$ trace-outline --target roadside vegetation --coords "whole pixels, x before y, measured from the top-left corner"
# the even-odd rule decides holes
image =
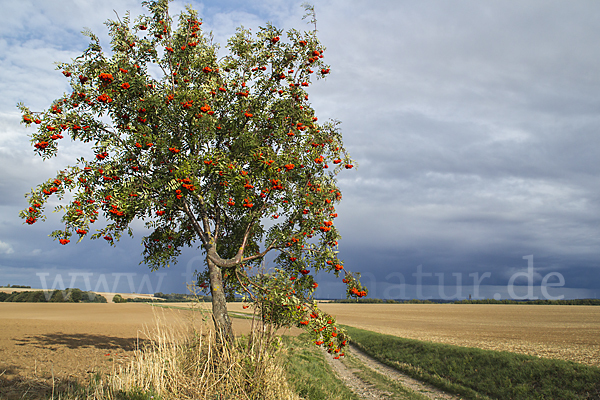
[[[311,400],[357,400],[359,399],[342,381],[338,379],[330,366],[325,359],[329,355],[315,347],[312,343],[308,341],[308,335],[304,334],[297,337],[284,336],[283,340],[287,348],[287,357],[285,365],[288,382],[291,388],[300,396],[304,399]]]
[[[465,396],[471,399],[517,399],[521,400],[538,399],[600,399],[600,368],[593,367],[567,361],[546,359],[512,353],[478,349],[406,339],[377,333],[350,327],[345,327],[353,340],[353,344],[372,357],[417,379],[431,384],[445,391]]]

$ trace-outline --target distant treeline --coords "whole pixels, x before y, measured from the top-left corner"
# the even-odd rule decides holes
[[[73,289],[46,291],[30,291],[6,293],[0,292],[0,302],[59,302],[82,303],[107,303],[107,299],[103,296],[92,292],[85,291],[75,288]]]
[[[154,297],[162,299],[155,302],[165,303],[190,302],[198,300],[204,302],[212,302],[212,296],[207,296],[187,294],[183,294],[175,293],[167,294],[160,292],[156,292],[158,293],[154,293]],[[155,301],[154,299],[140,298],[131,298],[126,300],[129,302],[144,302]],[[243,300],[240,298],[233,299],[228,299],[228,301],[240,302]]]
[[[0,288],[31,288],[31,286],[19,285],[11,285],[9,284],[5,286],[0,286]]]
[[[414,299],[408,300],[400,300],[388,299],[386,300],[374,298],[361,298],[357,299],[344,299],[334,300],[331,302],[338,303],[353,303],[376,304],[435,304],[435,301]]]
[[[450,301],[444,300],[420,300],[416,299],[408,300],[395,300],[391,299],[385,300],[372,298],[363,298],[359,299],[346,299],[334,300],[335,303],[354,303],[377,304],[522,304],[545,305],[585,305],[600,306],[600,299],[583,299],[561,300],[499,300],[491,299]]]
[[[206,302],[211,302],[211,296],[197,296],[190,294],[185,294],[173,293],[167,294],[160,292],[156,292],[158,293],[154,293],[154,297],[161,298],[160,303],[167,302],[189,302],[193,301],[198,300]],[[128,299],[128,301],[133,302],[147,302],[149,299],[136,298],[134,299]]]
[[[592,305],[596,306],[600,305],[600,299],[582,299],[560,300],[505,300],[485,299],[480,300],[468,300],[454,301],[454,304],[523,304],[546,305]]]

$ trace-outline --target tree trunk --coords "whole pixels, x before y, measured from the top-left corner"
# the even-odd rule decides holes
[[[207,258],[211,287],[212,303],[213,319],[217,333],[217,338],[222,342],[232,342],[234,337],[231,322],[227,310],[226,298],[222,278],[221,269],[216,266],[211,260]]]

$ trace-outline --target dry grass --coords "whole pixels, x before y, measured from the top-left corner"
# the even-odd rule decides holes
[[[144,391],[153,391],[163,399],[229,399],[266,400],[275,399],[294,400],[299,398],[288,388],[283,362],[284,355],[279,338],[258,327],[250,336],[239,338],[236,343],[220,343],[215,332],[204,324],[199,331],[193,323],[187,326],[177,326],[164,324],[158,319],[153,329],[147,331],[145,345],[138,349],[131,361],[109,380],[113,389],[126,391],[137,389]]]

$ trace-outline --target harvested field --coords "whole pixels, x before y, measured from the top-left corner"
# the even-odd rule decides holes
[[[569,360],[589,365],[600,367],[600,307],[589,306],[453,304],[350,304],[322,303],[320,308],[336,317],[339,323],[377,332],[413,339],[486,349],[515,352],[542,357]]]
[[[52,376],[59,381],[75,380],[84,381],[96,372],[110,373],[129,360],[137,342],[145,339],[145,327],[154,328],[156,316],[168,323],[189,327],[193,317],[199,326],[202,313],[170,308],[154,307],[141,303],[118,304],[28,303],[0,303],[0,398],[11,398],[10,392],[25,387],[38,392],[51,390]],[[600,367],[600,307],[584,306],[496,305],[406,305],[321,303],[322,309],[336,316],[340,323],[387,334],[408,338],[488,349],[510,351],[545,357],[565,359]],[[249,332],[252,320],[233,318],[235,332],[241,334]],[[244,310],[241,303],[229,303],[229,310],[235,313],[248,313],[250,309]],[[186,307],[190,304],[169,303],[165,307]],[[203,303],[202,307],[209,309],[210,303]],[[296,334],[299,328],[286,332]]]
[[[139,341],[144,341],[147,328],[151,329],[156,326],[155,317],[170,324],[178,324],[185,328],[192,326],[192,319],[198,329],[202,327],[200,312],[154,307],[141,303],[116,304],[72,303],[0,303],[0,398],[11,397],[10,392],[17,389],[30,388],[34,392],[48,391],[52,386],[52,375],[59,381],[76,380],[83,383],[96,372],[110,373],[128,360]],[[235,333],[241,334],[249,332],[251,320],[233,319]],[[211,306],[207,302],[204,307]]]

